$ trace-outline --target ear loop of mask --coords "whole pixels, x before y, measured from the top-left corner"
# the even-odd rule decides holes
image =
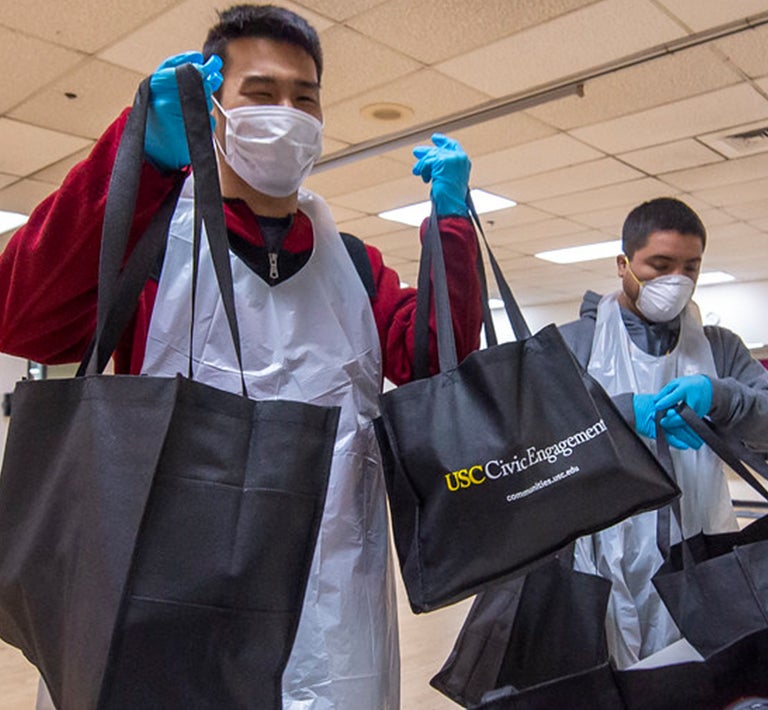
[[[632,270],[629,264],[629,259],[626,255],[622,255],[624,259],[628,272],[635,281],[641,288],[644,286],[645,282],[639,280]]]
[[[215,147],[217,148],[217,159],[219,155],[226,160],[226,152],[221,144],[215,131],[212,131],[213,138]],[[220,103],[212,93],[211,98],[213,103],[218,109],[220,113],[223,117],[226,122],[228,118],[227,112],[223,108]]]

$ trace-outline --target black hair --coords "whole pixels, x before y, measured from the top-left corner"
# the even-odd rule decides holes
[[[227,56],[227,45],[231,40],[243,37],[261,37],[297,45],[306,51],[314,61],[317,70],[318,82],[321,78],[323,66],[322,50],[317,32],[305,19],[290,10],[272,5],[239,4],[218,13],[219,22],[210,28],[203,47],[203,54],[206,61],[213,54],[219,55],[226,66]]]
[[[681,234],[698,236],[701,240],[703,249],[706,245],[706,230],[699,216],[687,205],[683,202],[674,198],[663,197],[647,201],[636,207],[629,213],[625,220],[622,231],[622,248],[625,255],[631,259],[636,251],[644,247],[652,233],[659,231],[676,231]]]

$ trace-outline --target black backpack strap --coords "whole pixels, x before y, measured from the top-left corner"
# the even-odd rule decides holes
[[[340,235],[365,288],[369,298],[374,299],[377,294],[375,282],[372,268],[364,242],[352,234],[341,232]]]

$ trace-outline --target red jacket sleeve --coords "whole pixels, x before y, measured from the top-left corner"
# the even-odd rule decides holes
[[[478,348],[482,318],[479,283],[476,270],[477,244],[474,229],[468,219],[457,217],[440,218],[439,225],[445,259],[454,333],[459,361]],[[400,279],[396,272],[384,265],[381,253],[374,247],[367,245],[378,293],[372,303],[382,349],[384,376],[396,384],[402,384],[414,378],[412,372],[416,299],[416,288],[400,288]],[[434,312],[430,317],[430,341],[429,346],[431,370],[434,374],[438,369]]]
[[[98,266],[102,226],[109,180],[119,141],[129,112],[127,108],[97,142],[88,158],[73,168],[60,187],[34,210],[28,222],[16,232],[0,257],[0,293],[4,294],[0,307],[0,351],[49,364],[79,361],[95,330]],[[145,162],[142,175],[130,243],[131,247],[183,173],[162,174]]]

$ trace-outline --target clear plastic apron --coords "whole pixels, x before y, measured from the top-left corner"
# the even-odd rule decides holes
[[[298,273],[271,288],[230,251],[246,384],[253,399],[285,398],[323,405],[342,406],[325,510],[294,648],[283,678],[283,707],[292,709],[383,710],[399,708],[399,655],[393,569],[389,550],[385,490],[372,421],[377,415],[381,373],[381,351],[369,298],[336,228],[327,205],[317,195],[301,190],[298,208],[311,219],[315,243],[310,259]],[[168,376],[188,369],[193,217],[191,178],[183,190],[173,220],[147,341],[143,373]],[[205,238],[203,238],[197,301],[193,359],[193,378],[232,392],[240,392],[240,377]]]
[[[680,633],[652,585],[651,578],[662,562],[656,539],[657,513],[653,511],[634,516],[608,529],[579,540],[576,549],[576,569],[597,574],[613,581],[606,626],[610,653],[619,668],[625,668],[679,640]],[[680,334],[676,347],[665,356],[650,355],[634,344],[622,320],[617,293],[603,297],[599,303],[588,371],[612,395],[628,392],[654,394],[673,378],[694,374],[704,374],[717,377],[710,345],[704,334],[698,308],[692,301],[681,314]],[[684,534],[687,538],[701,531],[712,532],[738,529],[722,464],[707,446],[697,450],[671,450],[676,480],[682,491],[681,505]],[[671,534],[673,543],[680,539],[677,525],[673,520]]]

